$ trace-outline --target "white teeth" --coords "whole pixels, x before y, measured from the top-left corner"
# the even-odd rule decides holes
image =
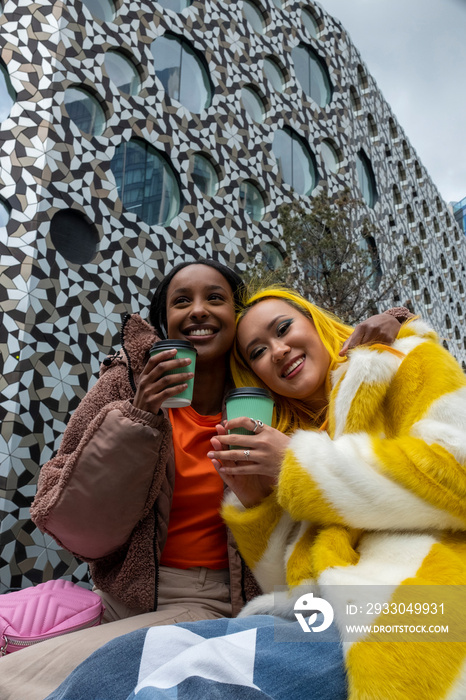
[[[302,357],[294,362],[286,371],[282,376],[286,377],[304,362],[304,357]]]
[[[189,335],[192,336],[202,336],[211,335],[215,332],[214,331],[210,329],[196,329],[198,330],[194,330],[190,331]]]

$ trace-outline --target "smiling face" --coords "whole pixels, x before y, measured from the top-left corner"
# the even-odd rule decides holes
[[[281,396],[305,401],[311,408],[319,408],[327,402],[325,386],[330,363],[330,356],[320,338],[312,321],[294,307],[281,299],[275,298],[267,298],[251,307],[238,325],[237,340],[241,354],[253,371],[272,391]]]
[[[199,264],[193,264],[182,269],[172,278],[167,291],[167,338],[189,340],[198,350],[197,365],[218,360],[224,360],[232,345],[235,333],[235,315],[232,289],[222,274],[210,266]]]

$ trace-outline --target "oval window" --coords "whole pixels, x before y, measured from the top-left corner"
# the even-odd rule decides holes
[[[361,192],[364,200],[371,208],[374,207],[378,197],[375,178],[370,160],[368,158],[362,149],[357,153],[356,160],[356,165],[357,175]]]
[[[263,259],[267,268],[272,271],[278,269],[282,266],[284,262],[284,258],[281,252],[274,244],[267,242],[262,245],[261,248],[263,256]]]
[[[84,215],[77,211],[72,209],[65,209],[57,212],[53,217],[51,221],[50,232],[52,242],[57,251],[69,262],[75,264],[85,264],[90,262],[96,254],[99,242],[99,237],[96,227],[88,221]]]
[[[209,197],[215,195],[218,188],[218,178],[216,170],[208,158],[200,154],[194,154],[190,159],[189,173],[194,183],[203,194]]]
[[[309,34],[312,38],[317,38],[319,31],[320,31],[319,26],[317,21],[311,12],[307,9],[303,9],[301,13],[301,19],[302,23]]]
[[[309,195],[313,190],[317,183],[317,172],[308,146],[300,136],[293,129],[287,128],[283,130],[277,130],[273,139],[272,150],[275,157],[278,163],[280,173],[283,181],[289,185],[299,194]]]
[[[173,170],[164,156],[147,142],[135,138],[117,147],[110,164],[117,185],[119,197],[125,209],[135,214],[142,220],[151,225],[168,225],[173,218],[178,214],[180,207],[180,190]]]
[[[112,21],[115,15],[115,4],[110,0],[82,0],[84,5],[86,6],[93,16],[101,20],[106,21]]]
[[[372,114],[368,114],[367,117],[367,121],[369,134],[372,139],[373,139],[377,138],[378,134],[378,128],[374,118]]]
[[[105,127],[105,117],[104,112],[98,100],[87,91],[83,89],[74,87],[70,87],[65,90],[64,97],[64,102],[67,113],[80,130],[86,134],[93,136],[102,134]]]
[[[109,77],[112,82],[123,94],[130,95],[135,95],[139,92],[140,86],[140,78],[137,69],[129,59],[119,51],[112,50],[108,50],[105,55],[105,68]]]
[[[249,181],[243,181],[241,184],[239,193],[241,205],[253,221],[260,221],[263,216],[265,204],[262,195],[257,187]]]
[[[241,89],[241,101],[246,111],[254,122],[260,123],[263,121],[265,108],[262,100],[255,89],[250,86],[246,86]]]
[[[263,70],[265,75],[267,79],[271,84],[274,90],[279,93],[283,92],[284,87],[285,83],[285,77],[281,69],[278,65],[275,60],[268,57],[264,59]]]
[[[365,262],[365,281],[372,289],[376,289],[379,285],[382,277],[382,270],[375,240],[372,236],[368,236],[360,238],[359,247],[362,252],[362,261]]]
[[[4,200],[0,198],[0,227],[6,227],[7,224],[10,218],[11,212],[11,208],[8,203]]]
[[[336,173],[338,172],[340,159],[336,149],[330,141],[327,140],[322,142],[321,147],[321,152],[326,168],[329,172]]]
[[[210,106],[212,89],[207,69],[203,59],[194,50],[188,42],[176,36],[167,34],[155,40],[150,47],[154,60],[154,66],[157,77],[161,82],[167,94],[173,99],[180,103],[193,113],[199,113]]]
[[[360,87],[363,91],[367,90],[369,86],[367,75],[363,67],[360,63],[357,67],[358,83]]]
[[[262,12],[256,4],[250,0],[243,0],[243,6],[242,8],[243,14],[246,19],[255,32],[259,34],[263,34],[265,30],[266,22],[265,18]]]
[[[3,61],[0,58],[0,123],[9,117],[12,107],[16,101],[17,96],[15,91],[12,86],[7,68]]]
[[[332,87],[327,67],[323,60],[309,47],[303,44],[300,44],[292,49],[291,53],[297,78],[302,88],[307,95],[320,106],[324,107],[331,101],[332,93]]]
[[[354,86],[350,86],[350,101],[352,109],[357,113],[361,111],[362,108],[361,99],[357,90]]]
[[[192,4],[190,0],[157,0],[158,4],[160,4],[163,8],[171,10],[174,12],[178,13],[180,12]]]

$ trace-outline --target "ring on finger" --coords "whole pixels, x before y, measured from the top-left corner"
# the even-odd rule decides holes
[[[250,454],[250,450],[247,450],[247,449],[243,451],[243,453],[246,459],[249,459]]]
[[[261,430],[265,424],[260,420],[251,419],[255,424],[255,426],[253,430],[253,433],[256,433],[259,427]]]

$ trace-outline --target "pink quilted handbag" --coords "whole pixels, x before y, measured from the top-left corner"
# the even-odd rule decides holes
[[[101,598],[95,593],[66,580],[51,580],[33,587],[1,595],[0,600],[0,656],[16,651],[50,638],[100,624],[104,610]]]

